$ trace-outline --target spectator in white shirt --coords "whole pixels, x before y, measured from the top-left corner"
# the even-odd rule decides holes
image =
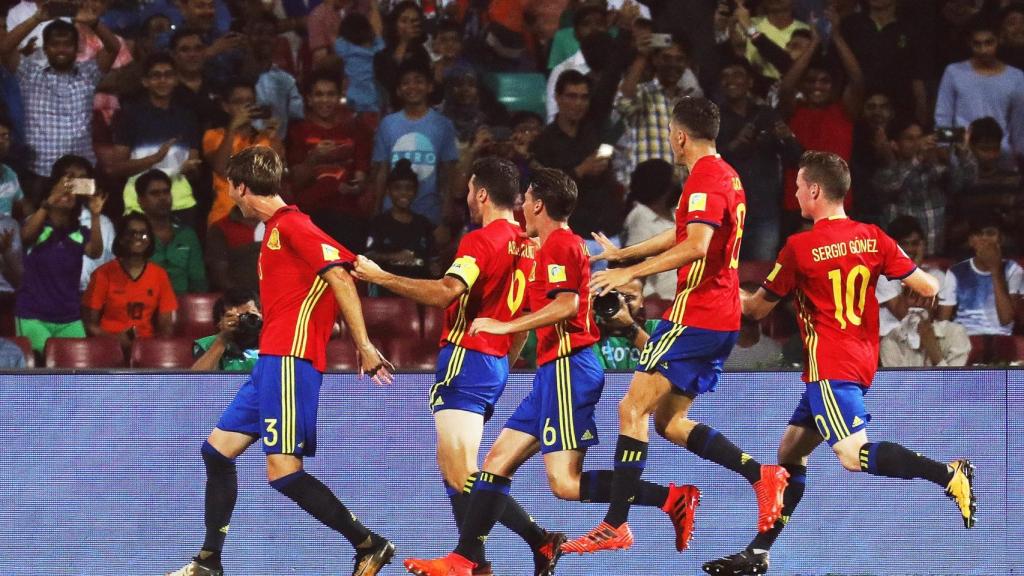
[[[970,341],[963,326],[949,320],[957,303],[955,287],[950,275],[938,268],[921,264],[925,251],[925,236],[919,222],[910,216],[902,216],[893,220],[888,231],[908,256],[924,270],[939,279],[940,289],[937,300],[920,298],[911,291],[904,290],[901,281],[880,277],[876,289],[876,295],[880,305],[879,323],[881,342],[880,357],[883,367],[965,366],[971,348]]]

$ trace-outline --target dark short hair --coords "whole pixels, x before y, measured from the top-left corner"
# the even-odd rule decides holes
[[[245,79],[236,77],[225,83],[220,93],[221,100],[226,103],[230,99],[233,92],[237,89],[247,89],[251,91],[255,94],[255,86],[253,82]]]
[[[68,22],[60,19],[55,19],[44,27],[42,34],[44,46],[50,42],[54,35],[68,36],[72,36],[77,47],[79,39],[79,34],[77,29],[74,24]]]
[[[339,75],[340,69],[318,69],[311,73],[307,79],[305,85],[305,94],[310,95],[318,82],[328,82],[335,85],[339,93],[343,93],[343,73]]]
[[[723,71],[728,68],[741,68],[752,79],[756,77],[756,71],[747,59],[740,57],[729,57],[722,65],[720,69]]]
[[[229,159],[226,172],[226,179],[236,185],[243,184],[254,194],[260,196],[273,196],[279,193],[284,167],[282,159],[272,148],[264,146],[254,146],[242,150]]]
[[[474,161],[471,172],[472,177],[478,187],[486,189],[491,200],[496,205],[503,208],[512,208],[520,191],[519,178],[519,172],[516,166],[511,161],[493,156],[489,156]]]
[[[151,258],[155,252],[155,234],[151,223],[147,217],[142,213],[138,212],[132,212],[124,217],[118,225],[112,247],[113,254],[118,258],[127,256],[126,250],[122,247],[123,241],[128,232],[129,223],[133,221],[143,222],[146,227],[149,240],[149,245],[143,256],[147,259]]]
[[[804,178],[807,182],[819,185],[829,199],[836,201],[842,201],[849,189],[851,182],[850,171],[846,161],[836,154],[828,152],[808,150],[804,152],[800,159],[799,168],[803,170]]]
[[[516,126],[529,120],[536,120],[543,126],[545,122],[543,117],[535,112],[524,110],[513,113],[509,122],[510,127],[514,128]]]
[[[921,124],[915,118],[908,116],[898,116],[890,122],[886,128],[886,136],[891,141],[895,141],[899,139],[905,131],[914,126],[921,127]]]
[[[607,15],[607,9],[598,4],[592,3],[584,4],[576,10],[573,16],[573,29],[578,28],[586,18],[592,15],[597,14],[604,16]]]
[[[61,178],[68,168],[75,166],[81,167],[89,178],[94,177],[94,168],[91,162],[87,159],[81,156],[69,154],[61,157],[52,164],[50,176],[52,181],[47,188],[50,188]]]
[[[401,181],[413,183],[415,189],[418,191],[419,184],[419,180],[418,176],[412,168],[412,162],[408,159],[404,158],[397,161],[391,169],[387,176],[386,183],[389,187],[392,183]]]
[[[454,32],[462,39],[463,31],[463,27],[457,20],[450,18],[443,18],[438,22],[434,33],[435,37],[440,34]]]
[[[986,143],[1001,143],[1005,134],[1002,128],[996,120],[988,115],[977,119],[970,123],[970,127],[969,131],[971,144]]]
[[[720,126],[720,114],[718,106],[709,100],[702,97],[687,96],[679,100],[674,107],[672,113],[672,119],[689,135],[695,138],[705,140],[716,140]]]
[[[661,159],[650,159],[638,164],[632,173],[629,186],[629,196],[630,200],[647,205],[672,192],[681,193],[681,188],[675,180],[674,167],[666,161]]]
[[[556,81],[555,90],[556,95],[561,95],[568,86],[573,85],[586,84],[589,90],[592,84],[589,78],[577,70],[573,69],[569,69],[560,74]]]
[[[909,237],[915,233],[925,239],[925,233],[919,221],[914,217],[907,215],[901,215],[892,220],[887,229],[888,235],[898,242]]]
[[[150,185],[156,182],[163,182],[170,186],[171,186],[172,182],[169,176],[161,170],[157,169],[152,169],[139,176],[135,183],[135,188],[137,196],[141,197],[142,195],[146,194]]]
[[[429,83],[432,83],[434,79],[434,74],[423,64],[414,58],[412,59],[408,59],[399,65],[396,77],[399,84],[407,74],[419,74],[423,79]]]
[[[176,65],[174,60],[171,55],[165,52],[157,52],[148,56],[144,61],[142,70],[144,75],[148,75],[154,67],[161,64],[165,64],[169,66],[173,69],[176,69]]]
[[[248,288],[236,287],[232,287],[227,289],[224,293],[215,303],[213,309],[214,326],[218,325],[228,308],[240,306],[252,301],[259,310],[261,306],[258,293],[254,290]]]
[[[204,37],[204,33],[198,29],[185,27],[186,28],[181,28],[175,31],[171,37],[169,46],[172,51],[177,50],[179,45],[184,38],[194,37],[198,37],[203,45],[207,44]]]
[[[973,235],[980,234],[985,228],[995,228],[1002,233],[1003,221],[999,214],[995,210],[989,209],[978,209],[968,215],[968,231],[969,235]]]
[[[341,22],[338,29],[339,36],[348,42],[355,45],[362,45],[371,42],[374,38],[372,29],[369,21],[367,17],[361,13],[352,11],[347,14]]]
[[[801,37],[809,40],[813,40],[813,35],[809,28],[800,28],[793,31],[790,37],[790,39],[797,37]]]
[[[567,221],[575,209],[578,198],[578,191],[576,183],[567,174],[560,170],[551,168],[535,168],[531,174],[530,189],[534,198],[543,201],[548,215],[553,220],[562,222]]]
[[[964,30],[966,40],[970,42],[974,34],[981,32],[990,32],[998,38],[1000,27],[1000,23],[993,19],[986,13],[981,13],[972,19],[967,25]]]

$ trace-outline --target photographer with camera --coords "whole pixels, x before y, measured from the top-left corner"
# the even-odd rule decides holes
[[[231,288],[215,303],[213,312],[215,324],[219,333],[195,340],[193,354],[196,359],[191,370],[216,370],[236,372],[251,372],[259,356],[258,344],[263,322],[258,295],[254,290],[239,288]]]
[[[647,320],[645,316],[643,291],[644,281],[638,278],[603,296],[595,297],[592,305],[601,338],[594,346],[594,351],[600,363],[605,370],[633,371],[639,362],[640,353],[657,323],[657,319]],[[623,263],[612,263],[609,268],[623,267]]]

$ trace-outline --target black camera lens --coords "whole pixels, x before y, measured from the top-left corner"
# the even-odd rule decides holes
[[[263,320],[259,315],[251,313],[245,313],[238,316],[238,323],[234,333],[234,338],[239,347],[243,349],[250,349],[258,346],[259,338],[263,324]]]
[[[621,305],[620,298],[620,292],[613,290],[604,295],[595,297],[593,301],[593,309],[595,314],[603,319],[608,319],[614,316],[619,310]]]

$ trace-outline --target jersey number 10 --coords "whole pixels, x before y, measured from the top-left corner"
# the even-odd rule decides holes
[[[828,277],[832,283],[832,288],[835,307],[835,317],[839,323],[841,329],[847,329],[847,319],[851,325],[861,326],[866,300],[867,291],[870,281],[870,272],[865,265],[857,265],[848,273],[844,283],[841,269],[834,269],[828,272]]]

